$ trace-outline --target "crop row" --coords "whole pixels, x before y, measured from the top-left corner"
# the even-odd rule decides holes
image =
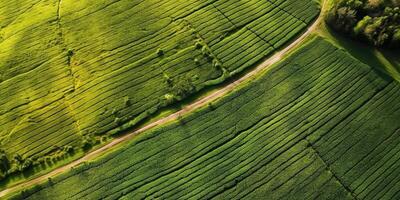
[[[15,198],[90,199],[143,198],[194,198],[199,199],[222,198],[235,199],[269,197],[276,199],[298,197],[304,199],[342,199],[383,197],[396,199],[399,191],[398,160],[399,107],[397,103],[400,99],[399,84],[392,80],[381,77],[372,69],[321,38],[314,38],[297,51],[260,77],[220,100],[183,118],[172,124],[159,127],[142,134],[124,147],[90,163],[86,163],[48,182],[16,195]]]
[[[163,85],[161,74],[161,70],[158,71],[156,68],[159,64],[162,70],[164,62],[153,64],[153,59],[151,55],[149,59],[137,61],[138,64],[128,65],[111,73],[97,78],[93,80],[89,79],[87,84],[75,92],[71,98],[73,107],[77,111],[78,115],[83,115],[77,117],[83,129],[98,129],[93,132],[103,132],[117,126],[108,125],[114,120],[109,117],[101,117],[107,122],[104,122],[104,128],[102,128],[103,124],[97,115],[92,112],[103,113],[103,109],[112,110],[114,108],[105,108],[105,106],[115,107],[118,110],[125,108],[119,108],[112,103],[117,99],[121,99],[124,94],[134,94],[127,91],[132,90],[137,94],[129,97],[135,106],[135,109],[129,113],[120,112],[118,118],[125,119],[131,119],[139,116],[147,110],[153,110],[160,106],[160,101],[157,100],[167,92],[164,90],[154,90],[153,87]],[[208,5],[207,7],[188,16],[189,26],[195,30],[199,29],[200,38],[207,42],[207,37],[201,33],[203,31],[210,32],[208,28],[215,29],[213,24],[220,24],[223,19],[222,14],[218,14],[217,10],[214,5]],[[234,67],[242,65],[246,67],[251,65],[265,56],[268,55],[268,52],[258,53],[272,48],[255,48],[258,46],[247,46],[244,40],[243,49],[227,56],[232,57],[236,57],[235,62],[226,62],[226,65],[222,59],[222,65],[231,67],[234,63]],[[112,60],[116,56],[120,59],[126,56],[126,54],[120,54],[121,52],[129,50],[129,56],[138,47],[129,45],[123,47],[124,49],[111,57]],[[136,78],[126,71],[127,70],[134,72],[138,70],[139,66],[148,64],[156,66],[143,69],[136,74],[142,81],[137,82]],[[196,19],[207,19],[211,22],[208,26],[207,23],[200,23],[202,26],[207,25],[203,28],[201,27],[197,28],[195,23],[191,23],[192,21],[197,22]],[[217,77],[207,75],[206,78],[200,73],[195,75],[203,80],[212,79]],[[176,41],[185,41],[181,38],[189,38],[185,32],[180,32],[179,37]],[[173,79],[185,79],[183,78],[177,78],[172,75],[167,73],[167,76]],[[185,67],[197,67],[189,62]],[[198,88],[202,88],[201,83],[193,85]],[[211,66],[209,67],[204,67],[204,72],[209,71]],[[169,52],[169,47],[163,48],[164,52]],[[221,71],[216,71],[210,74],[221,74]],[[92,94],[91,91],[95,93],[102,90],[102,94]],[[143,103],[149,103],[150,101],[154,105],[143,105]],[[107,66],[115,61],[103,63]],[[238,61],[248,61],[247,65],[245,65],[241,62]],[[92,115],[95,119],[87,118],[88,115]],[[151,100],[143,101],[143,96]],[[148,87],[143,87],[144,82],[145,80]],[[109,91],[119,96],[108,94]],[[248,52],[253,52],[249,55],[245,56]],[[207,17],[202,15],[207,13]],[[145,38],[144,42],[150,38]],[[266,43],[258,39],[261,43]],[[196,60],[198,58],[192,58],[192,60]],[[229,5],[233,3],[225,3]],[[300,30],[298,26],[296,30]],[[172,48],[176,48],[174,44]],[[257,49],[257,53],[253,51]],[[110,66],[110,70],[114,69]],[[97,123],[97,127],[93,126]],[[135,43],[140,44],[140,41]],[[134,56],[138,55],[136,52]],[[118,66],[119,62],[115,65]],[[217,13],[212,15],[211,13]],[[103,58],[102,60],[108,60]],[[112,80],[111,82],[106,80]]]
[[[147,0],[138,2],[126,1],[113,2],[89,0],[76,3],[67,1],[51,3],[47,2],[24,2],[20,9],[14,6],[7,7],[0,3],[0,12],[6,16],[0,35],[0,150],[4,150],[10,164],[21,163],[30,158],[38,159],[51,154],[68,145],[78,149],[90,143],[98,143],[104,135],[109,136],[126,130],[162,108],[182,100],[208,86],[220,83],[229,77],[255,64],[275,51],[301,32],[318,14],[318,7],[314,1],[292,0],[274,2],[254,0],[236,1],[203,1],[193,0],[178,2],[170,0],[164,1]],[[297,10],[288,5],[296,5]]]

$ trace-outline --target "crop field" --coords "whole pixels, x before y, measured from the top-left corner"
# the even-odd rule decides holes
[[[81,165],[42,184],[16,194],[14,199],[133,199],[147,198],[174,199],[255,199],[268,196],[272,199],[296,198],[303,199],[400,199],[400,126],[399,122],[400,114],[400,84],[392,79],[383,77],[372,68],[358,61],[345,51],[337,48],[322,38],[315,37],[267,72],[221,99],[172,123],[161,126],[140,135],[128,144],[92,162]]]
[[[87,0],[83,1],[67,0],[23,0],[15,2],[0,1],[0,149],[4,150],[9,160],[17,157],[18,162],[23,163],[29,159],[36,160],[59,153],[64,150],[98,143],[102,135],[113,135],[133,126],[161,108],[183,99],[208,86],[215,85],[257,63],[283,46],[306,28],[319,15],[319,5],[311,0],[164,0],[127,0],[111,1]]]

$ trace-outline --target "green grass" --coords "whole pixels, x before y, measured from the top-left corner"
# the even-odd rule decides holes
[[[114,199],[118,198],[127,199],[138,198],[183,199],[255,199],[260,198],[279,199],[283,198],[296,199],[373,199],[399,199],[400,176],[399,149],[400,86],[398,82],[381,74],[325,40],[316,37],[256,79],[243,85],[227,96],[213,103],[212,107],[202,108],[174,122],[143,133],[127,145],[89,163],[86,163],[47,182],[13,195],[15,199]]]
[[[17,2],[0,2],[0,149],[5,150],[10,161],[17,154],[24,160],[31,158],[35,161],[48,157],[57,157],[65,146],[70,146],[79,151],[85,140],[96,145],[104,135],[108,136],[126,131],[135,126],[167,106],[185,99],[204,89],[219,84],[253,66],[282,47],[305,29],[319,13],[318,5],[314,1],[292,0],[261,1],[257,0],[203,1],[194,0],[184,1],[134,1],[122,0],[117,2],[92,0],[84,1],[63,0],[39,1],[22,0]]]

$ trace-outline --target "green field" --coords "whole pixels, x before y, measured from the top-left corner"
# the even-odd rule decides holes
[[[15,0],[17,1],[0,1],[0,147],[10,164],[4,171],[11,173],[37,164],[48,165],[66,157],[71,148],[78,152],[83,147],[97,144],[109,136],[127,130],[167,105],[180,101],[203,89],[223,82],[227,79],[258,63],[284,46],[304,30],[319,15],[319,5],[311,0],[272,0],[268,1],[252,0],[167,0],[163,1],[153,0],[136,1],[128,0],[111,1],[87,0],[82,1],[70,0]]]
[[[324,19],[336,0],[77,0],[15,0],[0,2],[0,199],[256,199],[400,199],[400,58],[398,49],[379,49],[349,38],[344,34],[335,32],[325,24]],[[361,0],[372,4],[379,1]]]
[[[400,177],[400,142],[400,120],[400,84],[392,79],[382,76],[369,66],[364,64],[345,51],[334,46],[323,38],[315,37],[271,69],[227,96],[174,122],[143,133],[128,144],[90,163],[86,163],[71,170],[42,184],[16,194],[14,199],[140,199],[144,198],[155,199],[256,199],[268,197],[277,199],[399,199]]]

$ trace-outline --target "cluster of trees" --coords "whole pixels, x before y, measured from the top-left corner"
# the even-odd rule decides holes
[[[335,30],[346,34],[354,38],[363,40],[377,47],[400,47],[400,1],[396,0],[339,0],[330,11],[326,19],[328,25]]]
[[[163,96],[163,105],[165,106],[170,105],[178,101],[180,101],[197,91],[196,86],[195,82],[199,78],[196,74],[192,77],[178,77],[174,79],[173,79],[166,74],[164,74],[164,78],[166,83],[169,87],[170,93],[167,94]]]
[[[92,133],[84,136],[83,137],[81,143],[81,149],[84,151],[88,151],[92,149],[92,147],[97,145],[100,144],[102,139],[98,137],[94,136]],[[114,120],[115,123],[120,124],[122,123],[122,119],[117,117]]]

